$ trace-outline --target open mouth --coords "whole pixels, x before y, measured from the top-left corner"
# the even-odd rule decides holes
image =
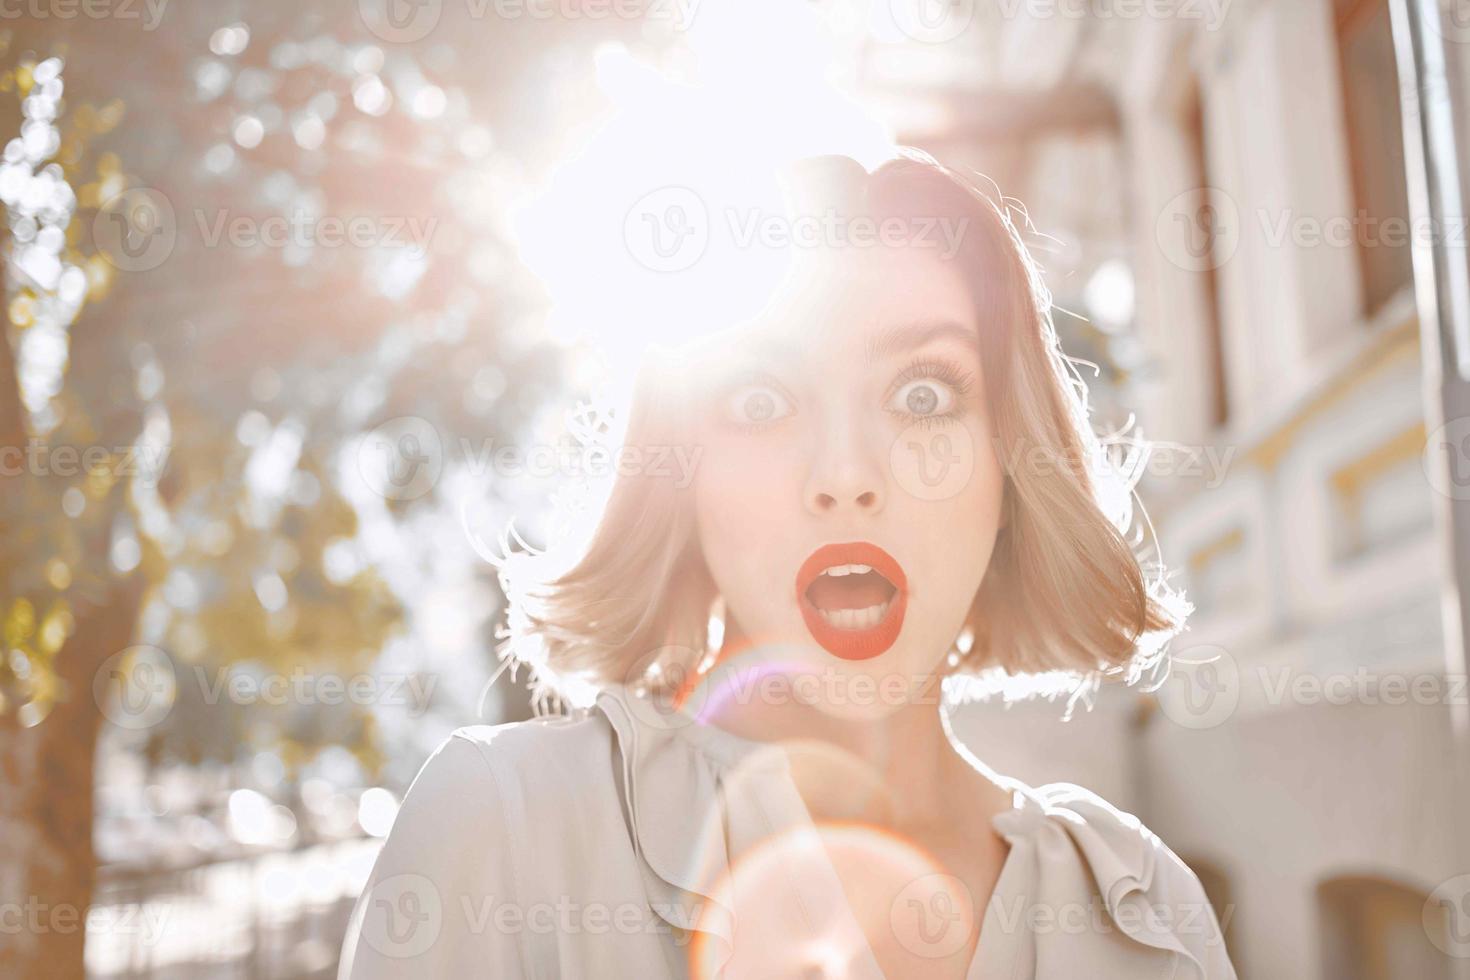
[[[822,546],[803,562],[796,579],[797,600],[810,633],[823,648],[842,659],[856,660],[872,658],[886,651],[898,637],[906,607],[906,578],[899,563],[883,549],[866,542]]]

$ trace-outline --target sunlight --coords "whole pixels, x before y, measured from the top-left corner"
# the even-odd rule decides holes
[[[588,145],[550,178],[540,197],[522,207],[513,220],[523,262],[541,279],[551,302],[548,329],[563,342],[590,342],[605,357],[608,378],[627,380],[644,350],[651,344],[669,345],[746,320],[758,312],[790,262],[787,248],[765,232],[788,219],[776,175],[781,167],[805,156],[842,152],[869,167],[892,155],[892,137],[883,125],[830,81],[841,74],[838,52],[817,13],[807,6],[764,0],[740,3],[707,0],[669,65],[656,67],[639,60],[620,44],[604,45],[597,56],[597,84],[614,108],[610,120]],[[760,51],[760,72],[749,71],[751,51]]]

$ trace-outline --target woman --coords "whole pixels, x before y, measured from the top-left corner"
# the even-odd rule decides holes
[[[912,152],[869,173],[846,157],[808,160],[790,177],[791,214],[837,216],[841,231],[798,251],[789,274],[755,320],[653,357],[640,375],[625,438],[648,461],[673,448],[698,461],[688,482],[657,466],[621,473],[576,561],[550,575],[520,554],[501,568],[512,603],[508,655],[534,666],[543,689],[593,691],[590,705],[523,723],[460,729],[429,760],[412,786],[352,919],[341,976],[636,977],[1234,977],[1219,926],[1195,875],[1140,822],[1074,785],[1029,787],[993,772],[950,736],[939,696],[944,677],[998,668],[1014,675],[1065,670],[1082,686],[1116,673],[1132,681],[1157,667],[1190,606],[1144,569],[1124,538],[1128,520],[1089,426],[1084,390],[1059,351],[1041,282],[1006,208],[932,161]]]

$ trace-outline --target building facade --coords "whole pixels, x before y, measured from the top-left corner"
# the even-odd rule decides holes
[[[1138,815],[1196,869],[1221,914],[1240,975],[1252,978],[1450,977],[1470,931],[1459,882],[1464,818],[1457,820],[1452,717],[1467,697],[1462,677],[1446,667],[1440,601],[1444,564],[1434,519],[1435,493],[1456,494],[1461,484],[1435,487],[1426,466],[1425,390],[1409,253],[1426,234],[1447,234],[1463,249],[1465,228],[1425,229],[1410,224],[1390,14],[1386,0],[1238,0],[1216,22],[1175,14],[1095,24],[1094,53],[1079,69],[1115,98],[1116,122],[1103,136],[1117,179],[1113,232],[1088,239],[1070,259],[1082,280],[1103,262],[1125,260],[1132,277],[1132,318],[1106,342],[1127,356],[1102,406],[1128,405],[1157,449],[1139,489],[1167,565],[1198,609],[1173,647],[1176,669],[1158,692],[1105,687],[1093,708],[1062,724],[1059,702],[973,703],[957,710],[956,729],[985,758],[1031,782],[1078,781]],[[1026,182],[1038,222],[1069,220],[1066,191]],[[1447,16],[1451,44],[1470,42],[1470,33]],[[1057,153],[1077,153],[1074,133]]]

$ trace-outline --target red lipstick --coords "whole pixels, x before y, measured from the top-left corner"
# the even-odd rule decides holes
[[[878,656],[891,647],[899,635],[906,610],[907,587],[905,574],[896,559],[883,549],[866,541],[826,545],[815,550],[803,563],[797,573],[795,585],[797,601],[809,631],[820,646],[843,660],[863,660]]]

